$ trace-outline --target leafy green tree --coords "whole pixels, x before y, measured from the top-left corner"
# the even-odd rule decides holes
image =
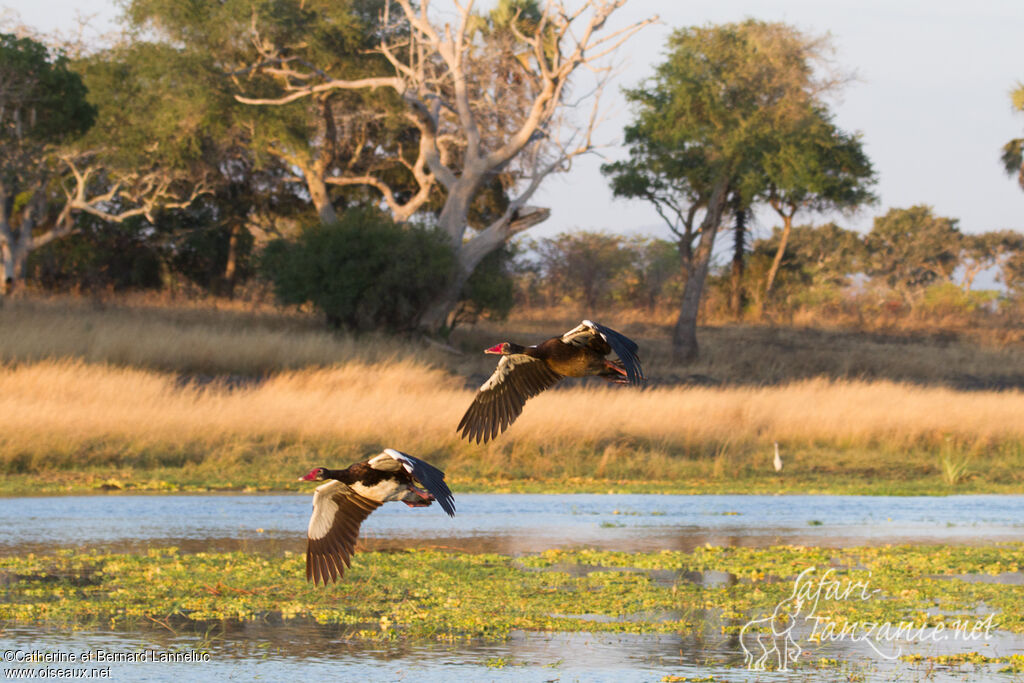
[[[890,209],[886,214],[875,218],[872,230],[866,237],[867,259],[866,273],[900,294],[909,306],[918,301],[927,286],[937,281],[952,282],[954,273],[960,262],[962,236],[956,219],[936,216],[930,206],[919,205],[904,209]]]
[[[1008,262],[1024,251],[1024,234],[1010,230],[1002,231],[993,231],[977,234],[966,234],[962,236],[962,251],[960,255],[960,264],[963,269],[963,288],[965,292],[970,292],[977,274],[994,267],[1005,280],[1005,269]]]
[[[1024,188],[1024,137],[1012,139],[1004,145],[1001,158],[1007,174],[1017,176],[1018,183]],[[1011,94],[1012,106],[1016,111],[1024,112],[1024,84],[1020,84]]]
[[[749,20],[743,23],[676,30],[670,38],[668,56],[645,85],[625,93],[634,106],[634,120],[624,131],[630,159],[603,166],[616,196],[638,198],[652,202],[677,238],[682,271],[686,282],[673,335],[673,355],[677,361],[688,362],[697,357],[696,322],[716,236],[731,196],[735,208],[748,208],[767,185],[763,160],[813,112],[817,95],[832,85],[814,76],[822,41],[806,37],[786,25]]]
[[[424,167],[415,163],[418,145],[397,95],[381,90],[358,92],[327,90],[271,109],[241,105],[234,97],[241,88],[254,96],[278,91],[272,74],[245,67],[260,58],[260,45],[287,44],[295,49],[276,66],[282,68],[294,60],[319,64],[322,69],[345,71],[358,78],[374,77],[390,67],[386,59],[373,51],[381,36],[378,19],[384,0],[296,1],[265,0],[255,3],[233,0],[217,3],[193,3],[186,8],[174,0],[132,0],[127,14],[134,26],[159,39],[161,43],[204,62],[202,69],[179,69],[181,77],[230,97],[232,103],[222,105],[223,117],[245,134],[245,146],[258,167],[288,168],[279,180],[297,186],[324,222],[333,222],[347,206],[384,202],[400,220],[410,216],[429,199],[433,182]]]
[[[632,254],[623,248],[624,240],[621,236],[594,232],[576,231],[537,241],[532,246],[537,254],[541,272],[554,302],[569,301],[576,303],[588,311],[596,310],[598,306],[609,303],[614,283],[624,275],[631,266]]]
[[[252,89],[240,78],[240,101],[263,106],[282,106],[336,92],[362,98],[385,92],[401,102],[404,121],[413,125],[416,133],[404,149],[414,151],[407,168],[423,173],[424,182],[436,185],[444,201],[436,217],[458,258],[448,285],[423,319],[424,326],[435,331],[447,328],[466,281],[484,258],[519,233],[547,219],[548,210],[526,205],[549,174],[567,170],[572,159],[592,149],[590,134],[598,118],[592,115],[582,127],[569,125],[565,118],[574,106],[569,93],[573,77],[588,69],[604,83],[611,72],[602,61],[650,19],[616,30],[608,30],[608,19],[626,0],[587,0],[569,9],[561,0],[546,3],[503,0],[486,16],[475,12],[471,4],[458,4],[439,26],[427,3],[399,0],[385,5],[381,23],[369,34],[378,40],[374,51],[389,62],[387,75],[367,75],[342,65],[334,68],[331,55],[306,57],[311,35],[271,36],[272,22],[256,24],[259,57],[243,73],[277,79],[276,93]],[[471,230],[469,214],[481,191],[498,175],[502,176],[507,202],[502,213],[482,230]],[[373,169],[362,176],[339,174],[355,183],[377,188],[384,178]],[[404,218],[388,203],[393,217]]]
[[[282,303],[296,305],[309,303],[324,314],[330,325],[357,331],[387,330],[399,333],[416,329],[426,308],[439,289],[444,287],[454,258],[448,243],[438,231],[416,226],[403,227],[375,209],[353,209],[345,212],[337,223],[316,223],[306,228],[294,242],[280,239],[267,244],[260,266],[274,285],[275,294]]]
[[[834,223],[830,222],[820,226],[793,226],[788,237],[789,248],[784,251],[784,255],[777,268],[777,281],[793,290],[843,286],[850,276],[862,271],[865,266],[866,250],[864,239],[859,233],[839,227]],[[758,264],[758,276],[773,267],[785,229],[777,226],[770,237],[754,242],[750,258]]]
[[[676,293],[679,273],[678,260],[678,249],[672,241],[654,238],[637,237],[628,241],[624,246],[631,254],[629,290],[622,299],[640,304],[651,311],[671,298],[666,292]]]
[[[21,278],[28,253],[76,230],[76,214],[87,213],[109,222],[125,222],[143,216],[151,223],[160,209],[186,206],[206,189],[203,177],[198,177],[189,161],[193,139],[193,112],[168,105],[173,89],[164,90],[145,65],[174,57],[165,53],[151,57],[135,45],[90,56],[74,63],[30,39],[0,38],[4,54],[0,62],[0,81],[8,79],[15,86],[4,91],[0,114],[4,118],[2,195],[19,199],[4,202],[0,239],[3,243],[5,277]]]
[[[65,54],[51,52],[46,46],[34,40],[0,32],[0,180],[0,289],[23,277],[28,253],[69,232],[71,225],[70,214],[62,213],[57,223],[50,218],[55,196],[59,191],[55,182],[58,148],[81,135],[94,124],[95,110],[86,99],[86,88],[79,75],[73,72]]]
[[[842,131],[834,125],[828,112],[816,107],[809,116],[766,153],[763,163],[767,182],[766,201],[784,221],[775,256],[764,287],[766,301],[770,296],[774,280],[787,246],[794,216],[800,210],[819,212],[839,210],[850,211],[877,199],[869,189],[876,181],[876,175],[858,137]]]

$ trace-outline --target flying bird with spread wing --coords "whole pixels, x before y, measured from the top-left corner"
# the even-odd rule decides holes
[[[385,502],[400,501],[411,507],[426,507],[436,500],[449,517],[455,514],[454,497],[445,482],[445,473],[422,460],[388,447],[378,455],[339,471],[317,466],[299,481],[327,481],[315,489],[312,514],[307,531],[306,578],[314,583],[336,581],[349,568],[361,524],[370,514]]]
[[[617,331],[595,322],[584,320],[580,325],[562,335],[530,347],[504,342],[487,349],[483,353],[502,355],[494,372],[480,388],[457,428],[467,440],[485,443],[507,429],[521,413],[526,401],[566,377],[598,376],[614,383],[641,385],[645,379],[637,353],[637,344]],[[618,359],[606,358],[613,352]]]

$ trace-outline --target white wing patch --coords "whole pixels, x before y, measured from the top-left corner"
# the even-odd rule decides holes
[[[333,480],[317,487],[314,492],[313,503],[313,514],[310,520],[307,532],[308,538],[316,540],[322,538],[327,535],[331,528],[338,509],[338,505],[334,498],[338,495],[345,495],[351,490],[339,481]]]
[[[386,454],[403,467],[407,473],[412,474],[413,472],[413,466],[407,455],[401,452],[391,448],[385,448],[382,455]],[[373,461],[371,460],[371,467]]]
[[[366,462],[372,468],[379,471],[396,471],[400,468],[401,462],[400,453],[391,449],[386,449],[381,453]]]
[[[518,366],[527,363],[538,362],[538,359],[522,354],[502,355],[494,372],[488,380],[480,387],[479,392],[488,391],[493,389],[502,383],[517,365]]]
[[[367,487],[357,481],[349,487],[357,494],[376,502],[380,503],[396,501],[402,500],[408,490],[407,486],[400,484],[393,479],[385,479],[372,486]]]

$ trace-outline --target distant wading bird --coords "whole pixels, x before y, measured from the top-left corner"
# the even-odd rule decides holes
[[[445,473],[422,460],[396,450],[388,448],[368,460],[354,464],[343,470],[332,470],[319,466],[298,480],[303,481],[329,481],[314,489],[313,510],[307,533],[306,578],[314,583],[335,581],[344,575],[344,569],[349,567],[361,523],[377,508],[385,502],[400,501],[411,507],[428,507],[435,499],[449,516],[455,516],[454,497],[445,482]],[[417,483],[427,490],[417,489]]]
[[[538,345],[526,347],[506,341],[487,349],[483,353],[502,355],[495,372],[480,388],[457,428],[463,438],[485,443],[505,430],[520,414],[526,401],[566,377],[598,376],[614,383],[641,385],[645,379],[637,354],[638,348],[635,342],[615,330],[585,319],[580,325],[559,337],[551,338]],[[609,360],[606,356],[614,351],[619,360]]]

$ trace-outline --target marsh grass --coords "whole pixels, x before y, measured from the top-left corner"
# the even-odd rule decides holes
[[[198,383],[170,373],[74,361],[41,361],[0,367],[0,471],[29,478],[40,476],[57,486],[101,486],[112,478],[129,487],[291,488],[297,469],[345,464],[392,445],[447,467],[452,480],[495,490],[572,490],[610,484],[612,488],[673,491],[731,486],[733,490],[828,490],[831,477],[841,490],[857,481],[879,487],[938,485],[942,480],[941,459],[968,453],[979,465],[971,490],[1015,490],[1024,475],[1024,424],[1016,418],[1024,411],[1024,392],[965,392],[885,382],[808,380],[775,387],[664,387],[649,389],[579,386],[545,392],[528,403],[522,416],[501,438],[483,446],[459,440],[454,428],[473,395],[459,377],[409,359],[280,372],[251,382],[214,381]],[[778,476],[771,467],[772,442],[779,441],[787,454],[786,470]],[[89,478],[64,484],[68,472],[88,473]]]
[[[949,487],[954,487],[965,481],[971,473],[971,466],[974,454],[961,452],[944,445],[940,450],[938,457],[943,480]]]

